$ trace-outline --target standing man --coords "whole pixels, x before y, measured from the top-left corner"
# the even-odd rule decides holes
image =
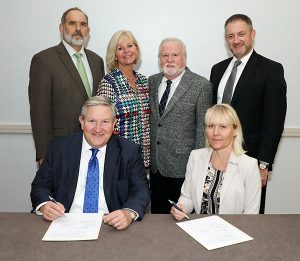
[[[149,77],[150,109],[151,107],[150,124],[151,157],[150,186],[152,191],[151,200],[151,213],[170,213],[171,206],[168,200],[177,201],[180,195],[181,187],[184,180],[188,158],[192,149],[200,148],[204,146],[204,116],[207,109],[211,106],[212,94],[212,85],[208,80],[201,76],[190,71],[186,66],[186,48],[184,43],[180,39],[174,38],[166,38],[160,44],[158,53],[160,66],[162,72]]]
[[[228,47],[232,51],[233,56],[213,66],[211,73],[210,80],[213,85],[213,103],[230,103],[235,109],[241,121],[245,143],[245,149],[248,155],[257,159],[259,165],[263,189],[262,192],[260,213],[264,214],[266,186],[269,171],[272,170],[272,165],[283,130],[287,106],[286,95],[286,83],[284,77],[284,71],[281,64],[266,58],[256,53],[253,48],[256,32],[253,28],[251,19],[247,16],[243,14],[236,14],[228,18],[225,24],[225,37]]]
[[[93,52],[84,48],[89,36],[90,29],[88,25],[88,16],[78,8],[74,7],[67,10],[63,13],[59,27],[62,39],[60,44],[45,50],[33,56],[30,69],[29,93],[30,111],[32,130],[36,148],[36,159],[40,164],[45,155],[47,146],[50,140],[56,137],[63,136],[80,130],[80,125],[78,119],[82,105],[88,98],[95,94],[99,83],[104,74],[104,66],[102,58]]]
[[[120,136],[112,134],[116,120],[115,106],[106,97],[96,96],[87,100],[84,104],[79,119],[82,131],[51,141],[45,158],[38,171],[32,183],[31,198],[33,209],[37,214],[42,214],[45,219],[51,221],[61,216],[66,212],[75,213],[94,213],[101,212],[108,213],[104,218],[104,222],[120,230],[127,228],[133,221],[142,219],[150,200],[149,186],[142,159],[140,146]]]

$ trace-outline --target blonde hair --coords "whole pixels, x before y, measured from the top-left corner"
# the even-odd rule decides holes
[[[214,118],[221,119],[223,124],[232,124],[236,132],[236,135],[234,136],[233,143],[233,151],[236,155],[240,155],[245,153],[246,152],[243,148],[243,143],[244,143],[241,124],[236,112],[229,104],[216,104],[207,110],[205,117],[205,123],[206,125],[212,122]],[[207,136],[205,133],[205,145],[206,147],[210,147],[209,143],[208,142]]]
[[[112,117],[115,118],[116,116],[116,110],[115,106],[111,101],[109,98],[102,96],[94,96],[85,101],[85,102],[82,107],[81,114],[82,117],[84,117],[86,116],[88,107],[96,106],[99,105],[103,106],[110,107],[112,113]]]
[[[132,40],[138,51],[136,59],[134,63],[135,64],[139,63],[140,61],[141,54],[139,45],[136,39],[130,31],[123,30],[119,30],[111,38],[107,48],[106,58],[106,62],[108,67],[110,71],[116,68],[118,64],[118,62],[116,59],[116,54],[115,56],[117,46],[120,41],[126,37],[128,37]]]

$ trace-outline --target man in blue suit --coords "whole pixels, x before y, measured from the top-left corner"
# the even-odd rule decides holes
[[[90,169],[89,162],[92,153],[91,149],[99,149],[96,156],[98,161],[99,179],[99,195],[97,199],[98,210],[109,214],[104,216],[104,222],[120,230],[127,228],[135,220],[141,220],[150,200],[148,181],[145,173],[139,145],[118,136],[112,134],[115,121],[115,107],[107,98],[96,96],[86,101],[82,108],[81,115],[79,119],[83,132],[76,133],[65,137],[54,140],[49,145],[46,156],[32,183],[31,198],[33,209],[36,213],[43,215],[45,219],[51,221],[61,216],[66,212],[75,213],[84,213],[86,182]],[[50,197],[56,199],[51,202]]]
[[[287,107],[286,94],[287,87],[285,82],[283,66],[279,63],[271,60],[259,54],[253,49],[256,32],[253,28],[251,19],[247,16],[243,14],[235,14],[228,18],[225,23],[225,36],[227,44],[233,56],[214,65],[211,71],[210,80],[213,85],[213,103],[224,103],[224,94],[233,70],[234,64],[237,62],[236,76],[231,91],[230,99],[225,102],[230,103],[237,113],[241,122],[242,126],[245,143],[245,149],[248,155],[257,159],[260,170],[262,185],[262,192],[260,213],[264,214],[266,187],[269,171],[272,171],[272,166],[283,130]]]

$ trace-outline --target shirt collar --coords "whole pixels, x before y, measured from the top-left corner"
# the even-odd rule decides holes
[[[174,85],[176,82],[179,82],[186,71],[187,70],[183,70],[183,72],[177,77],[171,80]],[[165,83],[168,79],[164,76],[163,77],[162,82]]]
[[[64,40],[62,40],[62,42],[64,45],[66,49],[71,57],[76,53],[78,52],[73,48]],[[84,58],[86,55],[84,51],[84,47],[82,47],[80,51],[77,53],[81,53]]]
[[[84,134],[83,133],[82,148],[82,152],[86,152],[90,150],[92,148],[88,143],[85,138]],[[98,148],[101,153],[101,154],[105,155],[107,146],[107,143],[106,145],[100,148]]]
[[[244,66],[245,66],[250,58],[250,57],[252,54],[254,49],[252,47],[252,50],[245,56],[241,59],[240,60]],[[233,63],[238,59],[235,57],[233,57],[232,62]]]

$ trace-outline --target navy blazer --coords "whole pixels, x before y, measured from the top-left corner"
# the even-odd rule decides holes
[[[247,153],[250,156],[269,163],[273,162],[282,133],[284,128],[284,124],[287,106],[286,95],[286,83],[284,77],[284,71],[281,64],[266,58],[253,51],[240,77],[233,94],[231,104],[236,111],[241,122]],[[217,94],[220,81],[232,58],[229,58],[213,66],[211,71],[210,80],[213,85],[213,104],[217,104]]]
[[[116,135],[112,135],[107,145],[104,168],[104,176],[103,181],[105,198],[109,212],[124,208],[129,208],[135,211],[139,214],[139,219],[142,219],[150,200],[150,195],[148,181],[141,156],[140,146],[134,143]],[[40,204],[49,200],[49,195],[53,197],[64,205],[66,212],[69,212],[74,198],[78,178],[83,136],[82,131],[77,133],[58,139],[52,141],[48,148],[46,156],[32,183],[31,196],[32,205],[34,210]]]

